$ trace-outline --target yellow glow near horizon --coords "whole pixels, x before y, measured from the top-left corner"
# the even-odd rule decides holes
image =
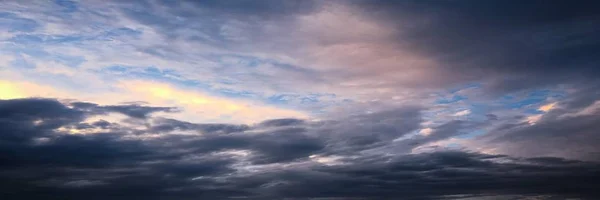
[[[0,81],[0,99],[6,99],[23,98],[24,96],[23,94],[19,92],[15,85],[5,81]]]
[[[19,98],[42,97],[56,97],[61,96],[61,93],[51,87],[45,86],[27,82],[19,82],[3,80],[0,80],[0,99],[14,99]]]
[[[19,82],[4,80],[0,80],[0,99],[10,99],[36,97],[66,99],[73,99],[79,101],[87,101],[104,105],[117,104],[122,102],[143,101],[148,103],[148,106],[167,106],[180,108],[181,112],[178,113],[160,114],[167,117],[199,123],[212,122],[243,123],[255,123],[266,119],[291,117],[302,118],[306,118],[307,115],[298,111],[274,107],[262,104],[245,101],[235,100],[212,96],[195,91],[177,88],[168,84],[162,83],[143,81],[124,81],[112,87],[108,86],[111,90],[105,90],[101,92],[77,91],[69,91],[30,82]]]
[[[272,118],[293,117],[305,118],[305,114],[297,111],[277,108],[264,105],[252,104],[254,103],[237,101],[220,97],[211,96],[198,92],[176,88],[167,84],[161,83],[141,81],[121,82],[120,86],[125,92],[141,99],[155,105],[165,105],[181,107],[183,111],[180,115],[185,115],[190,118],[201,116],[214,120],[223,119],[228,119],[239,122],[248,123],[260,121]]]

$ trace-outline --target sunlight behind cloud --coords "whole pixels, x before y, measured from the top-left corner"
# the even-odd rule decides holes
[[[255,103],[238,101],[212,96],[198,92],[185,90],[165,84],[152,82],[138,81],[128,81],[120,84],[120,88],[124,90],[123,92],[129,94],[133,97],[141,97],[147,102],[157,105],[182,107],[182,113],[175,114],[181,117],[185,116],[186,120],[192,120],[201,116],[206,120],[215,121],[229,121],[245,123],[252,123],[267,119],[291,117],[305,118],[307,115],[297,111],[262,105]]]
[[[296,117],[297,118],[308,118],[307,114],[297,111],[269,106],[254,102],[248,102],[236,100],[232,100],[221,97],[216,97],[198,92],[176,88],[170,85],[162,83],[141,81],[123,81],[110,91],[84,94],[78,92],[63,90],[60,88],[56,88],[28,82],[17,82],[0,80],[0,99],[8,99],[38,97],[50,98],[69,99],[76,101],[90,101],[97,102],[101,104],[119,104],[125,102],[143,101],[151,105],[177,107],[181,109],[181,112],[175,113],[164,114],[165,116],[183,120],[199,122],[219,122],[242,123],[255,123],[266,119]]]
[[[546,104],[538,108],[540,109],[537,110],[545,112],[549,112],[550,110],[554,109],[557,103],[555,102],[553,103]]]

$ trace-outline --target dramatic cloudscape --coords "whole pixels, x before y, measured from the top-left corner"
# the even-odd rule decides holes
[[[600,200],[600,5],[598,1],[576,0],[213,0],[1,0],[0,8],[0,199],[7,200],[104,200],[108,199],[189,200],[203,199],[300,200]]]

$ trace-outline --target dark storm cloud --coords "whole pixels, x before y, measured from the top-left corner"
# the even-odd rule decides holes
[[[129,133],[124,123],[104,132],[89,134],[67,134],[55,129],[66,125],[79,124],[88,116],[100,114],[92,109],[99,107],[91,103],[68,107],[53,99],[15,99],[0,102],[0,180],[3,199],[129,199],[133,198],[156,199],[195,199],[200,198],[223,199],[244,198],[257,199],[282,199],[286,198],[309,199],[318,198],[407,199],[454,199],[449,196],[466,194],[475,196],[514,195],[528,196],[545,195],[593,199],[600,196],[594,187],[598,184],[599,164],[553,157],[522,158],[474,153],[444,151],[424,154],[378,154],[360,155],[361,150],[393,144],[390,140],[413,131],[421,121],[418,108],[411,107],[348,117],[337,122],[295,123],[293,119],[265,121],[254,126],[222,125],[206,125],[146,116],[152,125],[145,130],[160,137],[145,137],[149,134]],[[459,134],[460,130],[471,125],[461,121],[453,121],[436,128],[429,138],[412,138],[424,142],[432,142]],[[313,162],[308,156],[315,155],[338,156],[341,164],[329,165]],[[196,130],[199,134],[169,134],[174,130]],[[50,120],[51,126],[44,126],[34,122],[39,119]],[[232,150],[249,151],[248,156],[227,153]],[[104,120],[88,126],[114,126]],[[354,150],[353,154],[348,154],[341,143]],[[354,142],[356,137],[375,142]],[[259,167],[255,170],[245,170],[249,167]]]
[[[591,198],[598,195],[593,186],[598,183],[596,174],[598,164],[552,158],[517,159],[504,156],[479,154],[460,152],[437,152],[439,153],[409,155],[394,157],[364,157],[360,159],[349,160],[352,164],[335,166],[323,166],[297,170],[286,170],[275,172],[259,177],[247,177],[240,179],[233,179],[239,184],[252,183],[256,185],[253,189],[273,194],[275,199],[283,197],[303,199],[322,198],[393,199],[455,199],[441,196],[468,194],[475,196],[488,196],[513,194],[530,195],[555,195],[565,198],[569,196],[585,198]]]
[[[51,99],[16,99],[12,100],[0,100],[0,130],[3,134],[0,136],[3,141],[18,141],[23,142],[33,137],[40,137],[48,134],[51,130],[67,124],[73,124],[84,119],[84,113],[80,111],[69,109],[59,102]]]
[[[94,104],[76,104],[72,109],[53,99],[17,99],[0,101],[0,159],[0,184],[5,190],[0,193],[3,198],[14,199],[40,198],[75,199],[88,198],[87,193],[94,194],[92,198],[102,199],[113,195],[129,198],[150,195],[153,189],[163,190],[172,187],[184,186],[188,176],[214,175],[230,172],[229,166],[234,160],[221,156],[199,155],[191,158],[176,151],[168,151],[157,146],[137,140],[124,139],[125,132],[105,132],[89,135],[81,135],[65,134],[56,128],[79,123],[87,116],[102,114],[90,108],[100,108]],[[102,107],[112,111],[113,106]],[[143,194],[139,193],[141,189],[148,191]],[[100,121],[99,126],[108,124]],[[128,188],[127,190],[118,189],[121,187]],[[113,182],[119,183],[113,187]]]
[[[595,83],[600,72],[598,56],[600,49],[600,29],[597,25],[600,21],[600,4],[596,1],[576,1],[557,0],[545,1],[539,0],[525,1],[468,1],[357,1],[357,6],[368,15],[386,22],[400,30],[398,42],[441,63],[439,69],[446,73],[441,78],[450,82],[483,81],[495,93],[503,93],[532,88],[554,86],[562,83],[585,84],[591,81]]]

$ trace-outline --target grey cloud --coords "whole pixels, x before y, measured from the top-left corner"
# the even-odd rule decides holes
[[[287,170],[270,174],[270,178],[265,178],[264,183],[275,183],[256,190],[266,190],[278,197],[291,197],[299,199],[326,198],[389,199],[396,199],[400,196],[404,199],[458,199],[447,196],[454,195],[468,194],[479,197],[488,196],[519,194],[526,196],[543,195],[555,196],[559,198],[576,197],[590,199],[597,195],[592,186],[580,181],[590,181],[595,182],[596,163],[572,162],[556,159],[549,159],[542,165],[534,159],[533,160],[460,152],[439,152],[430,154],[407,155],[398,157],[376,159],[370,158],[364,158],[349,165],[331,166],[324,166],[301,170]],[[252,176],[233,180],[243,182],[253,182]],[[496,162],[502,159],[506,162]]]
[[[105,109],[108,111],[116,112],[124,114],[131,117],[138,118],[144,118],[148,117],[148,115],[154,112],[173,112],[177,111],[174,108],[170,107],[153,107],[134,105],[121,105],[117,106],[105,106],[100,108]]]
[[[68,107],[53,99],[17,99],[0,102],[0,148],[0,185],[5,189],[0,194],[7,199],[103,199],[107,198],[118,199],[144,198],[149,199],[195,199],[200,198],[223,199],[244,198],[257,199],[312,199],[316,198],[407,199],[455,199],[465,194],[475,197],[505,195],[533,196],[548,195],[558,198],[575,197],[586,199],[594,199],[600,196],[594,186],[598,184],[598,163],[552,157],[518,158],[510,156],[448,151],[420,154],[388,153],[360,154],[364,150],[393,144],[390,139],[402,136],[416,129],[421,121],[420,109],[412,107],[347,117],[336,121],[297,124],[293,126],[280,126],[282,121],[273,120],[254,126],[221,125],[208,129],[203,125],[148,116],[149,121],[156,121],[158,126],[170,126],[174,128],[148,127],[147,131],[158,133],[160,137],[143,138],[145,134],[136,134],[121,130],[126,128],[125,123],[103,133],[80,135],[66,134],[48,127],[33,125],[36,119],[58,119],[57,125],[78,124],[87,116],[97,114],[93,109],[95,105]],[[466,122],[456,121],[437,127],[438,131],[422,142],[432,142],[459,134],[461,128],[475,126]],[[342,164],[332,165],[317,164],[308,157],[314,154],[328,156],[339,156]],[[174,129],[195,130],[203,134],[185,135],[169,134]],[[226,154],[227,150],[249,150],[249,155]],[[373,143],[350,143],[356,137],[371,139]],[[106,122],[100,121],[85,126],[107,126]],[[263,126],[276,121],[275,126]],[[13,135],[17,135],[22,139],[14,140]],[[144,139],[130,139],[131,135]],[[293,120],[286,119],[284,125]]]
[[[598,161],[600,158],[600,151],[596,144],[600,139],[597,133],[600,110],[591,108],[598,93],[588,89],[582,89],[557,103],[556,108],[542,115],[533,125],[521,119],[522,122],[517,122],[498,120],[498,124],[489,133],[479,137],[475,141],[481,146],[488,148],[494,148],[503,153],[522,156],[556,156]],[[589,113],[578,113],[587,108]]]
[[[417,107],[408,106],[399,108],[386,110],[378,112],[363,114],[359,114],[347,117],[334,121],[327,121],[315,130],[324,137],[326,137],[330,140],[329,145],[331,150],[337,153],[354,153],[358,151],[384,146],[390,144],[393,140],[406,135],[418,129],[419,125],[422,121],[421,108]]]
[[[325,148],[325,143],[319,138],[305,134],[306,128],[287,128],[283,129],[270,131],[259,133],[244,133],[244,132],[216,135],[208,135],[204,137],[190,140],[186,137],[174,136],[169,140],[180,141],[178,147],[194,153],[205,153],[218,151],[235,150],[250,150],[253,154],[250,162],[264,164],[270,163],[289,162],[298,159],[305,159],[309,156],[322,150]]]
[[[600,157],[600,152],[596,145],[600,139],[597,133],[598,127],[598,120],[600,120],[596,114],[589,116],[581,116],[558,119],[543,119],[535,124],[531,125],[526,123],[512,125],[508,124],[499,128],[484,136],[480,140],[485,142],[481,144],[489,148],[498,148],[499,151],[513,155],[530,156],[557,156],[591,160],[598,160]]]
[[[439,141],[463,134],[467,127],[474,126],[467,122],[458,120],[454,120],[435,127],[431,133],[427,135],[417,135],[397,142],[393,146],[393,151],[398,152],[404,152],[406,153],[415,148],[420,146]]]
[[[269,17],[284,17],[293,14],[301,14],[309,12],[312,10],[317,9],[316,2],[309,0],[285,0],[281,1],[275,0],[268,0],[260,1],[244,0],[232,2],[226,2],[215,0],[206,0],[202,1],[187,1],[203,9],[225,13],[230,15],[234,14],[244,17],[250,16]]]
[[[487,114],[485,115],[488,121],[489,120],[498,120],[499,118],[497,115],[493,114]]]
[[[85,102],[74,102],[69,105],[76,107],[74,108],[85,110],[94,113],[102,114],[111,112],[120,113],[128,116],[134,118],[142,119],[146,118],[151,114],[157,112],[177,112],[178,110],[173,107],[160,107],[144,106],[135,104],[125,105],[117,105],[101,106],[96,104]]]
[[[282,126],[299,125],[303,125],[305,121],[301,120],[292,118],[287,118],[285,119],[276,119],[264,121],[260,123],[260,125],[270,127],[272,126],[277,127]]]
[[[50,99],[16,99],[12,100],[0,100],[0,132],[4,133],[0,137],[6,141],[19,141],[23,142],[33,137],[40,137],[48,134],[53,129],[69,124],[73,124],[84,119],[84,113],[80,111],[69,109],[58,101]]]
[[[176,130],[180,130],[187,131],[187,130],[198,131],[201,133],[205,133],[210,134],[214,133],[219,134],[224,134],[238,132],[242,132],[250,129],[250,126],[246,125],[224,124],[199,124],[182,121],[171,119],[162,118],[160,119],[155,119],[154,121],[155,125],[153,125],[150,131],[153,132],[157,132],[161,133],[168,132]]]

